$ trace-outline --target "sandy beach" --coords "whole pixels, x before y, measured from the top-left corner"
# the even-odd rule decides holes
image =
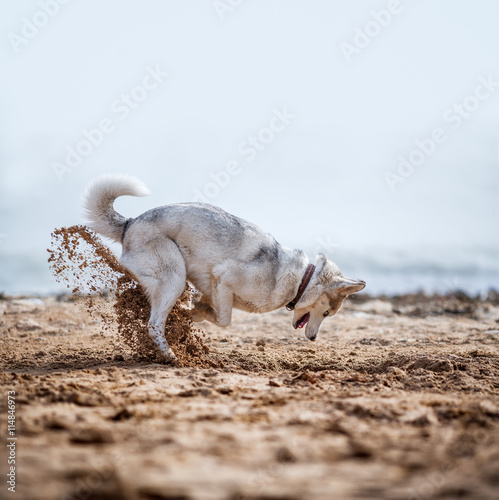
[[[1,395],[1,429],[7,429],[7,392],[15,390],[16,498],[44,500],[65,499],[227,499],[292,500],[344,498],[445,498],[498,498],[499,480],[499,303],[494,293],[486,300],[473,300],[459,294],[446,297],[407,296],[399,298],[350,298],[337,316],[325,322],[317,342],[311,342],[291,327],[290,314],[283,310],[259,316],[235,311],[232,326],[224,329],[202,322],[212,367],[178,367],[143,360],[120,341],[112,328],[102,332],[102,324],[66,296],[41,299],[3,296],[0,302]],[[11,498],[4,480],[0,497]],[[7,456],[1,466],[7,468]]]
[[[2,2],[0,22],[0,412],[0,500],[499,500],[499,1],[304,0],[119,1],[19,0]]]

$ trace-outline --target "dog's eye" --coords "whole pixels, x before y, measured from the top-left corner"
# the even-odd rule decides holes
[[[329,315],[329,311],[327,311],[322,315],[325,317],[327,317]]]

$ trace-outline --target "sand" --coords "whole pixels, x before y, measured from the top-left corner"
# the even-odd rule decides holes
[[[350,298],[338,315],[325,321],[317,342],[311,342],[291,327],[291,314],[283,310],[259,316],[235,311],[232,326],[224,329],[202,322],[207,355],[214,366],[174,366],[142,358],[112,327],[103,330],[103,322],[66,296],[39,299],[4,297],[0,301],[1,398],[0,427],[5,434],[7,419],[7,390],[16,392],[16,495],[11,494],[2,481],[0,498],[49,500],[60,499],[228,499],[289,500],[293,499],[374,498],[412,499],[499,498],[499,302],[493,293],[488,301],[471,300],[461,294],[450,297],[411,296],[394,299]],[[5,448],[0,455],[1,471],[7,471]],[[114,299],[110,296],[99,305],[112,307]]]
[[[65,285],[71,290],[72,298],[83,304],[89,315],[102,323],[101,327],[103,331],[114,329],[119,337],[141,358],[159,362],[166,361],[163,355],[157,348],[148,333],[148,323],[151,309],[145,293],[139,283],[129,271],[121,266],[116,256],[95,232],[82,225],[55,229],[51,236],[51,246],[48,250],[49,256],[48,261],[56,281]],[[203,332],[195,328],[190,318],[189,310],[192,297],[195,291],[191,284],[186,282],[185,289],[170,312],[163,333],[166,340],[175,353],[177,366],[187,366],[206,367],[213,366],[213,362],[206,357],[208,350],[202,341]],[[101,301],[99,297],[112,297],[112,301]]]
[[[56,276],[77,294],[42,299],[2,297],[0,301],[1,401],[0,423],[7,429],[9,395],[15,393],[16,499],[160,500],[165,499],[286,500],[376,498],[410,499],[499,498],[499,297],[495,292],[479,300],[457,293],[445,297],[417,295],[389,298],[358,295],[348,300],[339,315],[325,321],[318,341],[311,342],[291,327],[291,314],[284,310],[260,316],[234,311],[233,325],[225,329],[203,322],[201,331],[191,324],[187,310],[192,292],[188,284],[167,322],[164,334],[179,360],[169,364],[156,353],[147,336],[148,303],[138,283],[127,273],[97,237],[81,225],[55,231],[50,260]],[[0,495],[12,495],[6,485]]]

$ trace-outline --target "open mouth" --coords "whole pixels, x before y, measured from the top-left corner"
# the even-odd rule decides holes
[[[299,328],[303,328],[308,322],[310,318],[310,313],[307,313],[301,317],[297,322],[295,326],[295,329]]]

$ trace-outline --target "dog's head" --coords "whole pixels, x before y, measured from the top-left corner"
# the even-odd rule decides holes
[[[339,270],[335,263],[329,260],[323,255],[318,255],[316,262],[316,268],[311,280],[306,289],[302,297],[294,309],[294,314],[292,323],[294,328],[302,328],[306,326],[305,333],[306,337],[311,340],[315,340],[323,320],[327,317],[332,316],[340,309],[345,299],[350,295],[364,289],[366,285],[364,281],[356,280],[344,277]]]

